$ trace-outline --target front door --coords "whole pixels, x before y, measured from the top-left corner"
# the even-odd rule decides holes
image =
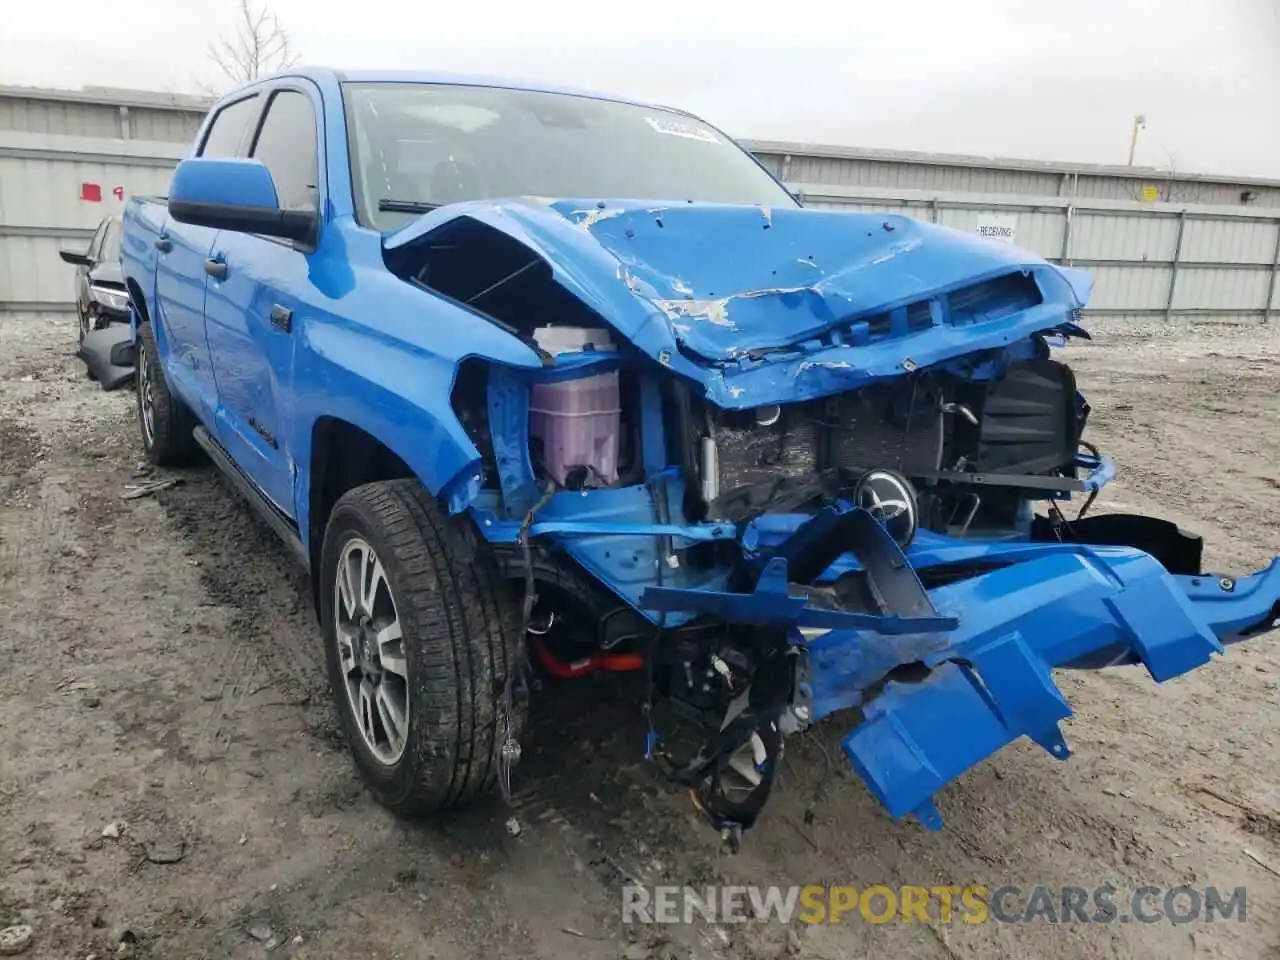
[[[296,472],[290,447],[294,334],[305,308],[310,273],[309,252],[290,242],[248,234],[220,231],[210,257],[218,266],[207,287],[205,305],[206,330],[218,394],[215,422],[216,437],[244,473],[286,517],[297,517],[294,495]],[[306,86],[273,88],[249,154],[271,171],[281,208],[319,211],[317,100]]]

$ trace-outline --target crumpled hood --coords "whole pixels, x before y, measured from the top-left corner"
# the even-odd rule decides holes
[[[551,266],[554,278],[640,348],[668,364],[677,352],[716,365],[735,364],[783,347],[825,351],[823,363],[859,368],[887,348],[897,364],[906,356],[951,358],[983,347],[976,330],[945,329],[945,310],[927,307],[930,300],[1004,275],[1019,274],[1033,279],[1040,301],[1030,326],[1008,327],[1010,308],[992,317],[1006,322],[993,345],[1071,320],[1087,300],[1092,281],[1085,273],[1055,266],[1017,247],[897,215],[721,204],[521,198],[453,204],[431,212],[384,239],[388,253],[410,245],[462,216],[477,220],[523,243]],[[911,304],[925,307],[923,330],[918,311],[909,330],[898,324],[894,343],[877,342],[855,326],[860,319],[883,316]],[[968,325],[989,318],[980,313],[965,320]]]

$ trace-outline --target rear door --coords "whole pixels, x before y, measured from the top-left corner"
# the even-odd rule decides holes
[[[205,301],[206,328],[218,392],[216,427],[218,439],[239,466],[285,516],[295,517],[294,486],[296,472],[288,442],[292,403],[294,332],[305,314],[310,281],[310,251],[290,241],[221,230],[210,257],[219,263],[221,278],[210,278]],[[250,142],[249,156],[262,162],[272,174],[281,208],[317,212],[321,209],[319,94],[307,81],[286,81],[267,91],[265,109]]]
[[[156,291],[158,311],[162,329],[156,332],[159,348],[169,380],[181,396],[208,424],[216,402],[216,390],[205,332],[205,290],[208,277],[206,266],[218,231],[211,228],[181,223],[167,218],[155,242],[157,248]],[[197,155],[211,157],[243,157],[249,133],[260,111],[261,95],[254,93],[219,107],[198,147]]]

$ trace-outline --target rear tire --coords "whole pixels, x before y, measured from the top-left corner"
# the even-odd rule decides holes
[[[137,415],[143,448],[149,460],[159,466],[178,465],[191,462],[199,456],[200,449],[192,434],[197,421],[187,406],[170,392],[156,346],[153,332],[148,321],[137,326],[136,351],[136,385]]]
[[[363,778],[379,803],[401,815],[420,816],[468,802],[491,790],[497,776],[497,741],[504,736],[500,702],[520,626],[517,603],[507,592],[496,565],[484,556],[460,556],[446,532],[447,517],[417,480],[401,479],[367,484],[349,491],[338,501],[327,522],[318,576],[321,618],[330,683],[350,748]],[[518,734],[523,719],[516,715],[511,722]]]

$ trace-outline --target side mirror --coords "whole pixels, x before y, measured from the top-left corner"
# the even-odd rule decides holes
[[[269,171],[261,162],[249,159],[191,158],[180,162],[172,179],[168,201],[169,214],[179,222],[225,230],[282,238],[300,242],[312,242],[317,228],[317,215],[314,211],[284,210],[280,208],[277,191]]]
[[[87,253],[81,253],[69,250],[59,250],[59,256],[64,262],[74,266],[83,266],[88,267],[93,265],[93,262]]]

